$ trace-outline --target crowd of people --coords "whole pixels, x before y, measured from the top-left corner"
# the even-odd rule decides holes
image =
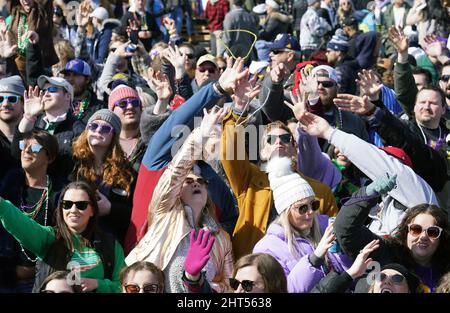
[[[80,0],[0,0],[0,293],[421,293],[450,292],[450,27],[450,2],[446,0],[169,0]],[[209,41],[199,41],[194,25],[206,20]]]

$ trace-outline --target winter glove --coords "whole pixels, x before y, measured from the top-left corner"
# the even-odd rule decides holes
[[[371,183],[366,187],[366,193],[369,197],[376,194],[383,195],[387,193],[391,190],[396,186],[396,181],[397,175],[395,175],[391,177],[387,174],[387,176],[383,175],[378,177]]]
[[[195,230],[193,229],[190,234],[190,245],[185,261],[185,272],[193,276],[198,276],[200,272],[207,263],[210,257],[209,254],[212,249],[215,239],[208,230],[204,231],[205,230],[201,229],[198,234],[197,239],[195,237]]]

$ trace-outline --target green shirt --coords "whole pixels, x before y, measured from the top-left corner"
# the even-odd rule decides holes
[[[40,260],[44,259],[50,246],[55,242],[56,236],[54,228],[49,226],[43,226],[28,217],[6,199],[0,202],[0,220],[5,228],[24,247],[36,255]],[[104,268],[99,255],[94,249],[85,245],[81,240],[81,236],[74,233],[73,238],[75,249],[71,262],[77,262],[80,266],[80,277],[87,278],[97,279],[99,285],[95,292],[102,293],[121,293],[121,288],[119,278],[120,270],[125,266],[123,249],[117,241],[115,243],[115,259],[112,280],[104,279]]]

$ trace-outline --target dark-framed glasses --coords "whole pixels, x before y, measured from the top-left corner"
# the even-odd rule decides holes
[[[195,182],[199,183],[201,185],[208,185],[209,181],[201,177],[194,178],[190,177],[187,177],[184,182],[189,185],[194,183]]]
[[[318,85],[323,84],[321,85],[325,88],[330,88],[334,86],[335,86],[336,83],[332,81],[318,81]]]
[[[67,210],[71,209],[73,206],[74,205],[78,210],[82,211],[86,210],[88,206],[90,203],[90,201],[77,201],[63,200],[62,199],[61,204],[62,209]]]
[[[152,283],[146,283],[148,284],[144,284],[143,287],[138,286],[140,285],[132,284],[128,284],[124,285],[124,290],[125,288],[126,293],[139,293],[142,288],[144,294],[145,293],[160,293],[158,292],[162,291],[162,287],[158,284]]]
[[[306,214],[309,210],[310,209],[313,211],[317,211],[320,207],[320,201],[315,199],[309,203],[294,207],[293,209],[298,211],[297,212],[300,214]]]
[[[239,287],[239,285],[241,285],[243,290],[247,292],[251,292],[254,287],[256,283],[254,281],[248,280],[244,280],[240,281],[234,278],[229,278],[229,282],[230,286],[233,290],[237,290]]]
[[[283,144],[289,144],[292,140],[292,136],[289,134],[284,134],[280,135],[267,135],[266,142],[271,145],[275,144],[277,139],[278,137]]]
[[[404,282],[405,278],[404,276],[400,274],[388,275],[384,273],[380,273],[380,282],[381,282],[385,281],[388,276],[395,285],[400,285]]]

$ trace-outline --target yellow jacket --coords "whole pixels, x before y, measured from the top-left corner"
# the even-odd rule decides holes
[[[153,194],[152,200],[149,206],[149,213],[152,217],[146,234],[134,249],[130,253],[125,260],[128,266],[138,261],[148,261],[153,263],[161,269],[164,270],[173,256],[181,240],[190,233],[191,229],[183,204],[180,197],[182,185],[187,175],[201,155],[201,135],[199,129],[195,129],[186,140],[158,182]],[[227,281],[233,271],[233,258],[231,242],[227,233],[217,224],[215,236],[215,242],[210,255],[216,270],[216,275],[210,284],[217,292],[222,292],[228,289]]]
[[[269,213],[273,203],[273,198],[268,176],[265,172],[261,171],[259,167],[249,161],[247,155],[240,156],[237,151],[243,151],[245,142],[238,142],[237,138],[244,138],[243,133],[244,127],[235,127],[237,116],[230,112],[225,118],[223,122],[223,130],[221,144],[221,161],[228,180],[238,203],[239,215],[234,231],[232,240],[234,256],[237,260],[241,257],[252,252],[254,245],[265,235],[269,217]],[[320,210],[321,214],[326,214],[330,216],[335,216],[338,210],[335,199],[330,188],[326,185],[318,181],[305,176],[299,173],[312,187],[318,200],[320,200],[321,205]]]

